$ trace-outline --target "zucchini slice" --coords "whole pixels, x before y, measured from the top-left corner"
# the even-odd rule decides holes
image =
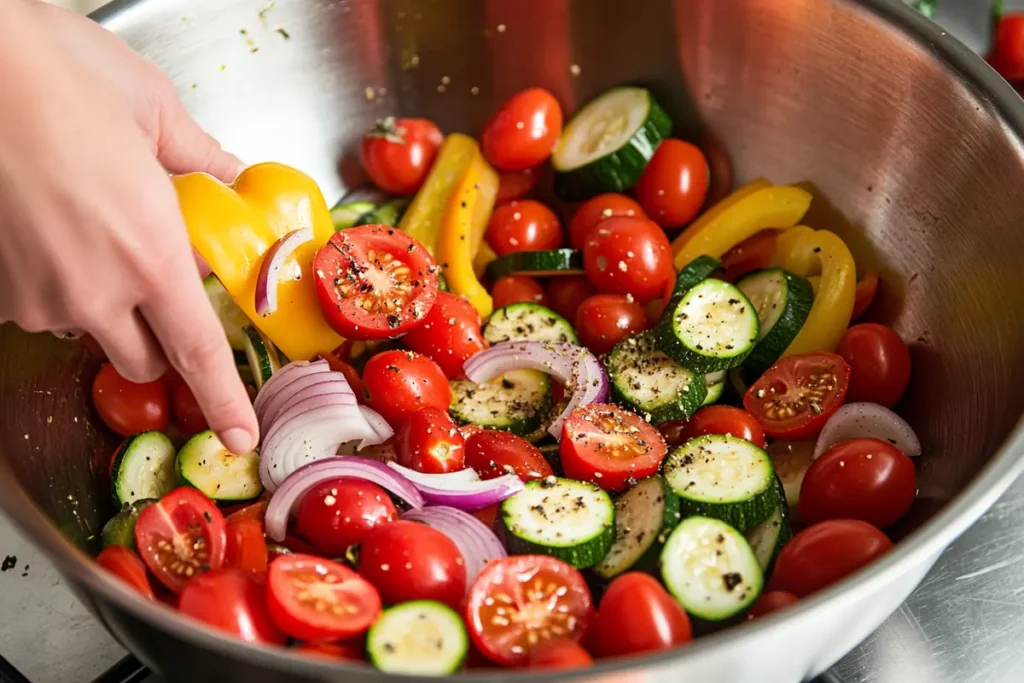
[[[367,185],[350,190],[331,210],[331,216],[334,224],[335,232],[359,225],[359,219],[372,211],[380,205],[388,201],[390,196],[372,185]]]
[[[611,548],[605,557],[594,566],[595,573],[605,579],[610,579],[626,571],[635,570],[655,573],[661,549],[672,529],[679,523],[681,516],[678,498],[662,477],[656,475],[639,481],[615,500],[615,537]]]
[[[114,500],[118,509],[139,500],[162,497],[174,488],[177,480],[175,472],[175,449],[169,438],[160,431],[147,431],[129,437],[122,443],[115,456],[112,471],[112,491]]]
[[[371,209],[357,218],[352,227],[363,225],[368,225],[375,224],[393,227],[397,226],[410,202],[409,198],[400,197],[388,200]]]
[[[672,489],[680,498],[680,509],[684,515],[701,515],[722,520],[744,531],[766,520],[777,505],[777,496],[774,471],[768,454],[749,441],[727,435],[707,435],[692,439],[673,451],[665,462],[664,475]]]
[[[780,268],[775,268],[754,273],[737,282],[738,288],[746,295],[756,311],[759,319],[759,340],[742,365],[743,376],[749,381],[754,381],[776,362],[797,336],[809,314],[814,296],[810,283],[805,279]]]
[[[706,622],[721,623],[740,616],[758,597],[763,587],[763,572],[753,551],[744,536],[735,529],[722,521],[705,517],[695,516],[684,520],[673,530],[661,553],[661,575],[666,588],[689,614]]]
[[[262,493],[263,488],[259,475],[259,454],[254,451],[239,455],[229,453],[210,429],[192,436],[178,453],[176,467],[179,480],[184,484],[196,488],[212,500],[227,503],[242,502],[254,499]]]
[[[506,532],[507,545],[511,554],[546,554],[560,559],[577,568],[591,567],[605,556],[613,543],[615,527],[615,507],[608,493],[593,484],[562,478],[549,477],[527,482],[523,491],[501,503],[500,513]]]
[[[488,343],[495,344],[508,341],[534,341],[578,344],[578,338],[571,324],[564,318],[550,309],[541,305],[527,302],[521,302],[501,308],[493,312],[483,329],[483,334]]]
[[[547,374],[533,370],[515,370],[480,384],[465,380],[454,380],[450,382],[452,397],[449,410],[459,424],[474,424],[485,428],[506,431],[522,436],[533,432],[546,416],[550,395],[550,381]]]
[[[399,604],[383,611],[367,634],[367,653],[372,664],[378,669],[388,673],[407,674],[419,677],[455,674],[462,666],[468,653],[469,641],[461,616],[444,604],[430,600],[418,600]]]
[[[727,371],[719,371],[705,375],[705,382],[707,390],[707,394],[702,404],[704,406],[716,403],[723,396],[726,381]]]
[[[629,337],[615,346],[608,356],[605,363],[611,382],[611,393],[614,401],[642,415],[653,424],[689,418],[703,403],[707,394],[704,376],[693,372],[681,366],[657,348],[654,334],[645,332]]]
[[[720,261],[707,256],[700,256],[684,266],[677,274],[672,293],[664,309],[663,320],[670,319],[669,313],[677,306],[680,299],[691,289],[705,280],[721,267]]]
[[[492,283],[505,275],[516,274],[540,277],[579,275],[584,274],[582,251],[563,248],[547,251],[517,252],[495,259],[486,265],[486,275]]]
[[[634,187],[659,143],[671,134],[672,121],[647,89],[635,87],[618,87],[605,92],[580,109],[564,128],[553,150],[551,160],[556,173],[554,181],[555,193],[564,200],[578,201],[606,192],[623,192]]]
[[[203,281],[204,288],[213,309],[221,323],[231,348],[236,351],[244,351],[244,336],[242,331],[244,327],[250,324],[249,318],[234,301],[215,275],[209,275]]]
[[[735,286],[726,282],[710,278],[702,281],[683,294],[659,327],[657,334],[659,348],[681,365],[702,374],[731,368],[740,364],[752,350],[758,339],[759,327],[757,314],[747,297]]]
[[[776,477],[777,505],[768,519],[746,531],[745,535],[765,575],[769,575],[775,559],[782,547],[791,537],[791,529],[788,519],[788,508],[783,490],[781,481]]]
[[[137,500],[125,506],[103,526],[101,533],[101,541],[104,548],[114,545],[119,545],[131,549],[136,549],[134,531],[136,522],[141,511],[159,500],[152,498]]]
[[[280,369],[281,365],[277,350],[273,343],[255,327],[247,324],[242,330],[244,337],[244,348],[248,362],[257,390],[261,389],[263,385],[272,375]]]

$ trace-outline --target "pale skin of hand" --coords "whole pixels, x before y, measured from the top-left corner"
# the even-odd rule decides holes
[[[0,267],[0,321],[12,321],[29,331],[85,330],[97,340],[121,375],[137,383],[157,379],[171,364],[189,384],[210,425],[227,448],[237,453],[253,449],[259,439],[256,419],[222,330],[204,292],[168,173],[206,172],[230,183],[243,165],[223,149],[189,117],[167,77],[110,33],[89,20],[35,0],[0,0]]]

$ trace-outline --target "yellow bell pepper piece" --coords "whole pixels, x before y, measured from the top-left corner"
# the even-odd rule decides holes
[[[316,292],[312,267],[315,254],[334,232],[329,210],[315,180],[295,169],[278,163],[262,163],[246,168],[231,187],[206,174],[194,173],[172,177],[191,244],[202,256],[238,305],[261,331],[292,360],[309,359],[322,352],[330,352],[344,340],[328,326],[322,314]],[[267,316],[258,316],[255,310],[255,287],[263,256],[281,236],[293,230],[309,226],[313,227],[314,239],[300,246],[285,264],[284,273],[300,271],[300,278],[282,278],[278,287],[279,309]]]
[[[706,225],[717,218],[723,211],[731,207],[740,200],[759,190],[773,186],[768,180],[763,178],[757,178],[738,188],[702,213],[682,232],[672,242],[673,253],[678,253],[692,237],[696,233],[701,232]]]
[[[776,265],[804,277],[811,277],[820,272],[820,280],[812,307],[800,332],[783,354],[783,357],[816,351],[833,351],[849,325],[855,301],[856,273],[854,260],[847,246],[838,236],[828,231],[817,231],[805,226],[798,226],[781,234],[778,238],[775,257]]]
[[[441,230],[438,237],[436,259],[453,293],[466,297],[484,319],[489,316],[493,307],[492,298],[480,282],[474,269],[474,254],[482,250],[483,238],[494,205],[499,183],[498,175],[483,158],[475,141],[469,139],[473,146],[473,154],[467,170],[454,186],[442,217]]]
[[[490,262],[496,259],[497,255],[486,242],[482,241],[474,257],[473,264],[473,269],[477,279],[482,279]]]
[[[796,225],[809,209],[812,197],[804,189],[788,186],[773,186],[750,192],[734,201],[700,225],[691,226],[694,230],[676,253],[674,259],[676,269],[681,268],[699,256],[704,255],[719,259],[733,247],[762,230],[773,228],[788,229]]]

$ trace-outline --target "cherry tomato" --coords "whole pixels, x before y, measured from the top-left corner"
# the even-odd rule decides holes
[[[879,283],[879,277],[876,271],[870,269],[857,284],[855,292],[855,299],[854,308],[851,316],[851,320],[856,320],[862,315],[871,304],[876,296]]]
[[[324,354],[319,354],[321,359],[326,360],[331,370],[337,372],[341,372],[355,394],[357,399],[360,403],[365,402],[366,395],[364,385],[357,370],[351,365],[340,358],[336,351]]]
[[[580,572],[566,563],[552,557],[539,555],[518,555],[490,562],[476,579],[470,589],[466,604],[465,619],[473,644],[489,661],[508,666],[524,665],[529,661],[532,650],[547,640],[562,639],[579,642],[595,615],[590,592]]]
[[[909,381],[911,370],[911,360],[908,348],[901,338],[891,328],[875,323],[862,323],[849,328],[840,341],[836,352],[850,365],[850,374],[848,399],[853,402],[874,402],[889,407],[895,404],[903,394]]]
[[[500,256],[518,252],[553,250],[559,248],[562,243],[562,234],[560,221],[555,213],[545,205],[534,200],[515,200],[494,209],[486,229],[485,238],[489,246]]]
[[[270,565],[267,580],[270,615],[279,628],[290,636],[307,641],[335,640],[349,638],[367,630],[380,613],[382,605],[380,596],[371,584],[355,572],[342,564],[310,555],[295,554],[278,556]]]
[[[603,221],[590,232],[583,250],[585,272],[598,291],[631,295],[642,304],[661,295],[668,280],[674,278],[671,246],[664,232],[655,223],[643,218],[613,217]]]
[[[777,241],[778,231],[774,230],[764,230],[737,244],[723,256],[721,262],[725,272],[723,279],[729,282],[735,282],[751,272],[769,267],[773,259]]]
[[[747,391],[743,399],[744,408],[758,420],[767,436],[779,439],[799,440],[809,438],[817,434],[831,415],[838,409],[845,399],[850,380],[850,367],[844,359],[832,353],[816,352],[786,357],[767,370]]]
[[[574,249],[582,250],[585,245],[591,231],[596,225],[609,218],[618,216],[644,218],[646,217],[642,208],[636,201],[625,195],[613,193],[606,193],[594,197],[582,203],[574,214],[570,222],[569,229],[570,246]]]
[[[562,130],[563,116],[558,100],[549,92],[540,88],[529,88],[515,94],[503,104],[487,123],[480,138],[482,151],[489,164],[500,170],[521,170],[539,165],[548,158]]]
[[[753,604],[748,611],[746,617],[749,620],[763,616],[772,612],[778,611],[798,602],[799,598],[795,595],[785,591],[774,590],[764,592]]]
[[[493,479],[514,472],[524,482],[539,479],[554,475],[551,467],[538,448],[524,438],[505,432],[490,430],[484,430],[471,435],[466,442],[466,465],[474,469],[483,480]]]
[[[357,645],[348,643],[335,643],[322,642],[318,643],[303,643],[294,648],[293,651],[314,658],[321,658],[334,661],[345,661],[356,662],[365,660],[365,650]]]
[[[451,400],[451,393],[448,381],[440,367],[427,356],[410,351],[394,351],[378,353],[368,361],[364,370],[363,378],[368,397],[368,405],[383,416],[393,428],[399,427],[414,413],[424,407],[432,407],[447,410]]]
[[[269,555],[262,522],[250,517],[238,517],[226,521],[226,539],[224,563],[224,567],[241,569],[249,572],[258,579],[262,580],[266,573],[269,560]]]
[[[910,509],[916,495],[916,472],[912,459],[886,441],[869,438],[857,438],[838,443],[812,462],[805,475],[801,486],[799,513],[802,521],[808,524],[831,519],[855,519],[864,521],[880,528],[885,528],[897,521]]]
[[[761,425],[751,414],[741,409],[729,406],[712,405],[702,408],[695,413],[689,421],[684,424],[679,438],[684,442],[696,437],[711,434],[727,434],[750,441],[763,449],[768,447]]]
[[[533,167],[520,170],[503,172],[499,174],[499,185],[495,203],[498,206],[510,201],[522,198],[536,186],[540,178],[541,167]]]
[[[438,364],[448,378],[455,379],[463,377],[462,369],[464,361],[487,346],[481,331],[482,321],[474,306],[461,297],[445,292],[439,292],[434,306],[421,325],[411,330],[402,340],[408,348],[423,354]]]
[[[360,547],[358,569],[360,574],[373,584],[387,603],[398,603],[413,600],[437,600],[457,610],[465,596],[467,581],[464,559],[454,542],[441,532],[424,524],[401,520],[372,529]]]
[[[322,482],[305,494],[299,504],[295,531],[323,554],[337,557],[344,556],[350,546],[360,543],[375,528],[398,519],[398,513],[388,493],[378,485],[361,479],[341,477]]]
[[[534,278],[522,275],[508,275],[498,279],[492,287],[491,293],[495,310],[512,304],[525,302],[548,306],[544,290]]]
[[[607,588],[601,600],[593,633],[595,652],[602,657],[612,657],[671,649],[692,641],[692,627],[687,614],[667,592],[658,581],[648,574],[637,572],[628,572],[614,579]]]
[[[147,568],[171,591],[179,593],[187,581],[208,570],[220,568],[224,562],[226,539],[226,522],[220,510],[205,496],[194,488],[182,487],[170,492],[157,503],[148,506],[139,514],[134,531],[136,545]]]
[[[999,20],[996,29],[992,51],[988,59],[991,65],[1008,81],[1012,82],[1024,80],[1024,13],[1006,12]]]
[[[657,224],[666,228],[679,228],[693,220],[699,213],[705,201],[709,183],[709,171],[707,161],[700,149],[689,143],[676,139],[668,139],[661,142],[645,168],[635,188],[636,195],[647,216]]]
[[[771,588],[788,592],[800,597],[805,597],[842,579],[863,567],[890,550],[893,545],[889,538],[874,526],[860,520],[830,520],[815,524],[799,532],[782,548],[777,559],[770,584]]]
[[[364,135],[360,147],[360,162],[373,184],[385,192],[395,195],[412,195],[420,188],[427,176],[443,141],[443,134],[433,122],[419,118],[397,119],[389,117],[377,122],[375,128]]]
[[[593,658],[582,646],[573,641],[565,639],[551,639],[543,642],[530,649],[529,664],[531,668],[553,670],[569,670],[589,667],[593,665]]]
[[[490,529],[494,530],[500,506],[499,504],[495,504],[470,513]]]
[[[437,269],[430,254],[420,243],[394,228],[382,225],[365,225],[335,233],[317,253],[314,262],[317,292],[322,312],[329,325],[342,336],[354,340],[376,340],[397,337],[419,324],[431,309],[437,296]]]
[[[145,565],[136,553],[124,546],[114,545],[103,549],[96,558],[96,562],[123,582],[147,598],[154,599],[154,592],[148,581]]]
[[[399,464],[417,471],[428,474],[441,474],[465,469],[465,439],[459,430],[457,425],[445,409],[433,408],[425,408],[412,415],[398,431],[396,435],[396,450]]]
[[[176,424],[185,436],[191,436],[209,428],[207,421],[192,392],[186,383],[182,383],[174,388],[172,394],[172,410]]]
[[[587,299],[580,304],[575,315],[575,328],[583,345],[596,354],[603,354],[608,352],[620,341],[647,328],[647,321],[643,307],[637,302],[624,295],[598,294]]]
[[[287,638],[275,624],[268,609],[266,592],[262,584],[248,572],[238,568],[222,568],[204,573],[188,582],[181,591],[178,603],[178,610],[212,627],[230,634],[246,642],[283,645]]]
[[[167,387],[162,379],[146,383],[133,383],[121,377],[111,363],[104,363],[93,381],[92,390],[92,399],[98,413],[106,425],[122,436],[129,436],[140,432],[152,430],[163,431],[168,425],[170,413]]]
[[[664,440],[657,429],[635,414],[610,404],[592,404],[575,409],[564,422],[559,452],[563,469],[568,478],[592,482],[609,491],[622,491],[638,480],[655,474],[666,456],[667,448]]]
[[[232,522],[244,519],[252,519],[257,521],[262,525],[264,521],[267,507],[269,503],[269,499],[265,494],[264,498],[254,503],[248,503],[224,509],[223,512],[226,516],[226,522],[230,524]]]
[[[552,277],[546,285],[546,297],[550,308],[570,321],[575,319],[576,313],[582,303],[597,292],[586,276]]]

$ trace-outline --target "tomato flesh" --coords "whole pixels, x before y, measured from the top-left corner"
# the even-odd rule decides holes
[[[540,479],[553,475],[553,470],[538,448],[524,438],[505,432],[493,430],[484,430],[472,434],[466,441],[466,453],[465,464],[475,470],[482,479],[487,480],[514,473],[524,482]]]
[[[163,379],[145,383],[134,383],[122,377],[110,363],[103,363],[93,382],[92,389],[93,403],[103,422],[119,435],[127,437],[140,432],[152,430],[164,431],[169,423],[170,409],[167,386]]]
[[[309,542],[321,553],[334,557],[344,556],[350,547],[361,542],[374,528],[398,519],[398,512],[390,497],[384,489],[374,483],[359,479],[342,477],[322,482],[305,494],[298,505],[296,527],[296,533]]]
[[[317,292],[324,317],[334,330],[349,340],[373,340],[397,337],[420,323],[432,307],[437,295],[437,269],[431,256],[420,243],[396,229],[382,225],[366,225],[335,233],[317,253],[314,262]]]
[[[246,570],[261,581],[265,576],[269,560],[269,555],[262,522],[252,517],[237,517],[227,520],[224,567]]]
[[[465,468],[465,439],[447,411],[439,408],[425,408],[412,415],[398,431],[396,435],[396,450],[399,464],[419,472],[430,474],[441,474],[458,471]]]
[[[744,408],[756,418],[767,435],[779,439],[797,440],[810,438],[817,434],[831,415],[838,409],[845,399],[850,381],[850,367],[842,357],[827,352],[815,352],[783,358],[769,369],[749,388],[743,399]]]
[[[658,430],[637,415],[610,404],[592,404],[573,411],[563,425],[560,453],[561,461],[567,477],[594,483],[607,491],[622,491],[638,480],[652,475],[657,472],[667,453],[666,444]]]
[[[131,550],[122,546],[113,545],[103,549],[95,559],[98,564],[135,590],[146,597],[154,600],[154,592],[148,581],[145,566],[140,558]]]
[[[178,604],[179,611],[246,642],[283,645],[286,640],[285,634],[275,625],[269,613],[264,586],[245,570],[234,568],[223,568],[210,571],[188,582],[180,593]]]
[[[786,591],[798,597],[805,597],[842,579],[860,569],[887,552],[893,547],[891,540],[873,525],[857,520],[829,520],[812,525],[796,534],[780,551],[769,585],[772,589]]]

